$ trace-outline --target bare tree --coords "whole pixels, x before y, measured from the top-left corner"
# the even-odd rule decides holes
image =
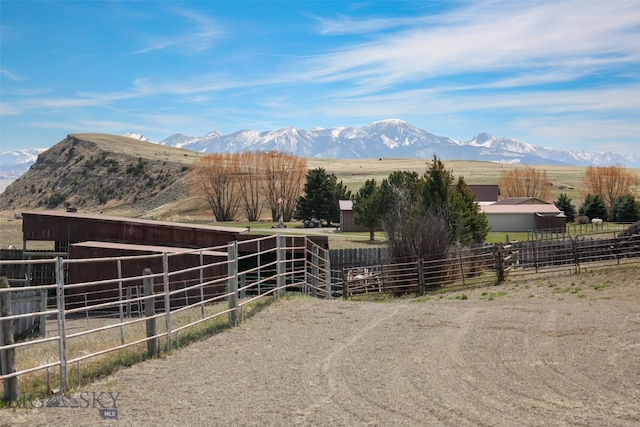
[[[545,201],[549,200],[550,194],[550,184],[545,170],[539,170],[528,166],[523,168],[517,168],[510,171],[503,171],[498,182],[501,195],[505,197],[533,197]]]
[[[236,219],[241,197],[239,189],[238,156],[231,154],[210,154],[195,161],[187,175],[187,179],[191,194],[201,197],[207,202],[217,221],[231,221]]]
[[[263,179],[261,184],[262,192],[271,211],[272,220],[277,221],[281,220],[285,222],[290,221],[294,213],[298,197],[302,192],[304,186],[307,169],[306,159],[300,158],[290,154],[273,151],[260,153],[260,169],[262,173]]]
[[[614,201],[619,197],[631,194],[636,194],[638,190],[638,185],[640,185],[640,179],[636,173],[623,167],[617,166],[591,166],[586,169],[584,181],[589,194],[602,196],[608,210],[610,209]]]
[[[261,182],[263,179],[262,172],[260,171],[259,154],[252,152],[245,152],[238,155],[238,185],[240,190],[244,210],[248,221],[257,221],[260,217],[262,211],[261,194]]]
[[[387,237],[389,250],[393,258],[420,257],[430,260],[443,259],[452,241],[450,224],[452,220],[450,212],[441,206],[435,204],[428,207],[414,202],[414,195],[409,188],[394,185],[390,188],[394,199],[382,220],[382,225]]]

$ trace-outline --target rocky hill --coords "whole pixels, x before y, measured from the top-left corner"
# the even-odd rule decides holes
[[[26,173],[8,186],[0,196],[0,210],[7,211],[34,209],[77,208],[96,211],[106,209],[134,207],[141,215],[158,207],[184,198],[188,193],[182,181],[191,163],[201,155],[192,151],[163,146],[130,138],[103,134],[72,134],[38,156],[37,160]]]

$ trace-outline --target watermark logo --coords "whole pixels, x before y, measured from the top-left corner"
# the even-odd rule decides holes
[[[118,404],[121,397],[121,392],[82,392],[70,395],[60,395],[50,396],[34,393],[31,394],[23,393],[16,399],[7,402],[7,408],[57,408],[80,409],[97,409],[102,419],[118,419]]]

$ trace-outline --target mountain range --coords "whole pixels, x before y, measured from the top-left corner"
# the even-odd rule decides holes
[[[438,136],[398,119],[388,119],[374,122],[362,127],[339,127],[328,129],[317,128],[308,130],[291,127],[268,131],[244,130],[225,135],[215,131],[202,136],[190,136],[179,133],[157,142],[161,145],[175,147],[203,153],[219,152],[266,151],[275,150],[305,157],[338,158],[431,158],[436,155],[443,160],[473,160],[517,164],[543,165],[598,166],[619,165],[632,168],[640,168],[640,156],[632,154],[624,155],[613,152],[596,153],[581,151],[563,151],[534,145],[508,137],[496,137],[487,133],[481,133],[467,141],[460,141],[444,136]],[[29,149],[0,153],[0,190],[27,171],[44,149]],[[129,133],[125,137],[152,142],[140,134]]]
[[[467,141],[460,141],[444,136],[438,136],[398,119],[390,119],[371,123],[363,127],[345,127],[305,130],[292,127],[263,132],[245,130],[226,135],[214,131],[202,136],[195,137],[177,133],[157,143],[163,145],[177,147],[199,152],[236,152],[260,150],[276,150],[306,157],[337,158],[431,158],[436,155],[443,160],[473,160],[517,164],[545,165],[598,166],[620,165],[635,168],[640,167],[640,157],[636,155],[622,155],[614,152],[594,153],[582,151],[563,151],[534,145],[509,137],[496,137],[484,132]],[[129,134],[128,136],[147,140],[141,135]]]

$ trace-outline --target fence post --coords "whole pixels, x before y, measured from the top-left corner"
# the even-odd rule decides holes
[[[342,289],[343,299],[348,299],[349,295],[349,280],[352,274],[348,273],[347,274],[345,279],[344,268],[343,266],[343,268],[342,275],[343,279],[342,281],[343,285]]]
[[[205,315],[204,310],[204,289],[203,285],[204,281],[204,257],[203,252],[201,249],[199,252],[199,259],[200,267],[199,272],[200,284],[199,288],[200,296],[200,302],[201,316],[203,319]]]
[[[457,248],[458,254],[459,263],[460,269],[460,273],[463,286],[466,286],[465,281],[464,262],[463,264],[462,254],[460,248],[460,247]]]
[[[285,271],[286,273],[286,237],[279,234],[276,236],[277,248],[277,287],[275,295],[278,299],[284,295],[284,290],[286,282]]]
[[[504,280],[504,264],[502,246],[500,245],[494,245],[494,254],[496,265],[496,284],[501,284]]]
[[[424,264],[424,260],[421,256],[418,260],[418,274],[419,290],[418,288],[419,295],[424,295],[425,293],[426,286],[425,279]]]
[[[119,302],[120,333],[121,345],[124,345],[125,340],[124,335],[123,316],[124,318],[123,295],[122,269],[121,261],[119,258],[117,261],[118,284]]]
[[[157,357],[156,337],[155,339],[156,331],[155,304],[153,286],[153,277],[143,277],[143,287],[145,299],[144,300],[144,313],[147,318],[146,323],[146,334],[147,338],[153,338],[147,340],[147,353],[149,357]],[[143,271],[143,276],[150,276],[153,271],[149,268],[145,268]]]
[[[167,352],[171,350],[172,345],[171,332],[171,312],[170,299],[169,278],[168,253],[164,251],[163,256],[163,277],[164,299],[165,316],[166,326],[166,348]]]
[[[572,238],[572,242],[574,253],[575,270],[575,274],[578,274],[580,270],[579,259],[579,255],[577,245],[577,240],[574,238]]]
[[[332,295],[331,272],[331,263],[328,249],[325,253],[326,257],[325,262],[325,281],[326,299],[332,299]]]
[[[228,247],[228,268],[227,277],[228,275],[227,284],[227,300],[229,312],[228,313],[228,319],[230,327],[234,327],[238,325],[238,268],[237,245],[237,241],[233,241]]]
[[[59,345],[60,373],[60,393],[68,389],[67,353],[66,346],[65,308],[64,289],[64,265],[61,257],[56,257],[56,282],[57,286],[56,291],[57,295],[56,296],[58,316],[57,323],[58,327]]]
[[[11,316],[11,292],[2,292],[0,295],[0,346],[11,345],[15,344],[13,336],[14,330],[13,320],[1,320],[1,317]],[[1,365],[1,370],[0,374],[4,375],[11,374],[16,372],[15,359],[15,348],[2,350],[0,359]],[[3,379],[4,391],[4,399],[7,401],[18,400],[17,383],[17,377]],[[0,289],[10,288],[7,277],[0,277]]]
[[[320,284],[320,280],[319,276],[320,272],[319,265],[320,261],[319,252],[319,248],[314,245],[311,249],[312,254],[311,259],[312,259],[311,266],[311,284],[310,295],[317,298],[317,291]]]

